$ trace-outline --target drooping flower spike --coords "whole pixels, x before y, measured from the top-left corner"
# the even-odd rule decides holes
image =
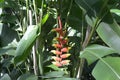
[[[53,42],[57,42],[52,44],[52,45],[55,49],[56,50],[51,50],[51,51],[54,55],[53,57],[52,55],[52,59],[55,61],[52,61],[52,65],[53,64],[58,67],[63,67],[65,65],[69,65],[70,61],[71,60],[66,59],[72,54],[68,53],[71,48],[71,47],[68,46],[68,38],[64,35],[66,34],[66,30],[63,30],[62,24],[59,16],[58,18],[58,22],[59,26],[58,27],[53,29],[52,31],[56,32],[57,35],[56,38],[52,39],[55,41]]]

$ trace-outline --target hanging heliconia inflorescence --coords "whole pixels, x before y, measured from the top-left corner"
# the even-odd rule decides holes
[[[61,67],[65,65],[69,65],[70,61],[71,60],[66,59],[70,56],[69,50],[72,48],[68,45],[68,39],[66,35],[66,30],[63,30],[62,25],[60,18],[61,17],[58,17],[59,27],[52,29],[52,31],[56,32],[57,36],[53,39],[54,41],[53,45],[52,45],[55,49],[56,50],[51,50],[51,52],[55,55],[51,57],[53,58],[52,59],[55,61],[52,61],[52,64],[56,65],[57,67]]]

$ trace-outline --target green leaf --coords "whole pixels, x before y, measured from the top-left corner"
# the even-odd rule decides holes
[[[63,77],[64,74],[66,74],[62,71],[51,71],[53,72],[49,72],[45,74],[45,78],[52,78]]]
[[[30,54],[29,50],[30,51],[33,44],[36,39],[37,35],[38,37],[38,31],[37,33],[38,29],[38,26],[36,26],[32,25],[31,27],[30,25],[22,38],[18,44],[16,51],[16,55],[14,60],[15,64],[20,64],[20,62],[25,60],[28,56]]]
[[[118,57],[109,57],[105,58],[102,59],[101,57],[100,60],[96,65],[92,73],[96,80],[120,80],[120,58]]]
[[[92,45],[86,48],[80,53],[80,57],[82,58],[86,58],[88,62],[89,65],[98,59],[110,54],[117,52],[115,51],[111,48],[99,45]]]
[[[17,41],[18,39],[18,37],[17,32],[12,29],[6,25],[0,25],[1,29],[0,34],[0,38],[1,36],[0,41],[1,45],[0,46],[3,47],[8,46],[8,44],[12,43],[12,41],[16,39]],[[12,35],[12,36],[11,37],[11,35]]]
[[[99,6],[101,6],[100,1],[101,0],[93,0],[95,1],[91,0],[75,0],[76,4],[85,12],[89,12],[88,11],[93,13],[95,10],[94,6],[95,8],[95,4],[99,4],[98,5],[97,8],[100,10],[99,8],[101,7],[98,7]],[[91,14],[90,12],[89,14]]]
[[[94,27],[96,20],[96,18],[94,17],[89,17],[87,14],[85,17],[87,23],[92,27]]]
[[[72,28],[76,30],[81,31],[82,19],[82,10],[75,4],[73,4],[71,8],[71,11],[69,12],[70,14],[68,17],[68,23]],[[69,10],[65,10],[64,12],[65,13],[65,12]],[[64,14],[65,16],[66,19],[66,15]],[[67,7],[67,9],[68,9],[68,8]]]
[[[38,80],[37,76],[33,75],[34,74],[26,73],[28,74],[24,74],[20,76],[17,80]]]
[[[0,0],[0,2],[3,2],[5,0]]]
[[[1,13],[0,18],[3,24],[4,23],[15,23],[15,22],[17,19],[17,17],[13,15],[7,14],[2,14]]]
[[[9,44],[7,44],[9,45],[1,48],[0,49],[0,56],[4,54],[11,55],[15,56],[15,52],[17,44],[16,40],[12,40],[14,41]]]
[[[44,16],[42,20],[42,25],[44,25],[48,19],[50,14],[48,13],[45,15]]]
[[[52,68],[54,70],[60,70],[58,71],[62,70],[56,66],[52,64],[48,66],[46,66]]]
[[[71,78],[57,78],[53,79],[46,79],[49,80],[77,80],[79,79]]]
[[[10,76],[7,74],[3,74],[5,75],[1,78],[0,79],[1,80],[11,80]]]
[[[118,9],[111,9],[110,12],[114,13],[119,16],[120,16],[120,10]]]
[[[115,22],[111,24],[104,23],[102,22],[99,26],[97,30],[97,32],[104,42],[111,47],[116,50],[116,52],[120,53],[120,47],[119,49],[120,45],[120,28]]]

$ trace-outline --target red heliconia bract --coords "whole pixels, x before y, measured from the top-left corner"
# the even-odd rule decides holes
[[[61,67],[63,65],[61,63],[56,61],[57,62],[53,61],[55,62],[51,62],[58,67]]]
[[[69,50],[69,48],[67,47],[63,48],[62,47],[61,52],[68,52]]]
[[[64,36],[65,32],[62,32],[64,31],[60,28],[54,28],[56,29],[52,29],[52,31],[55,31],[61,35],[59,36]]]
[[[64,59],[69,57],[71,54],[64,54],[60,55],[60,57]]]
[[[70,61],[71,60],[62,60],[60,63],[63,65],[68,65]]]
[[[61,32],[62,32],[61,28],[56,28],[52,29],[52,31]]]
[[[57,45],[57,43],[52,45],[53,46],[56,48],[62,48],[62,45],[58,43]]]
[[[66,60],[66,58],[67,58],[71,55],[68,53],[70,49],[70,47],[68,47],[68,39],[66,35],[67,31],[66,33],[67,30],[64,29],[63,31],[62,24],[59,16],[58,18],[59,26],[58,27],[53,29],[52,31],[55,31],[57,35],[56,38],[52,39],[55,40],[53,42],[55,43],[51,46],[55,47],[56,50],[52,50],[50,51],[56,55],[51,57],[53,58],[51,59],[55,59],[54,60],[52,63],[58,67],[65,66],[63,65],[68,65],[70,61],[71,60]]]
[[[53,59],[56,61],[61,61],[62,59],[62,58],[54,56],[52,56],[52,60]]]

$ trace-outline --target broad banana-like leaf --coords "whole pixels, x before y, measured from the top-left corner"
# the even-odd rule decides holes
[[[96,65],[93,71],[92,72],[93,77],[94,76],[96,80],[120,80],[120,58],[118,57],[109,57],[105,58],[100,58],[100,59]]]
[[[120,45],[120,28],[115,22],[111,24],[104,23],[102,22],[99,26],[97,30],[97,32],[104,42],[108,45],[114,49],[119,53],[120,53],[120,47],[119,49]]]
[[[88,64],[90,65],[91,64],[100,58],[104,57],[105,56],[116,52],[114,49],[107,47],[99,45],[95,44],[97,45],[92,45],[88,47],[87,47],[80,53],[80,57],[83,58],[87,59]]]

